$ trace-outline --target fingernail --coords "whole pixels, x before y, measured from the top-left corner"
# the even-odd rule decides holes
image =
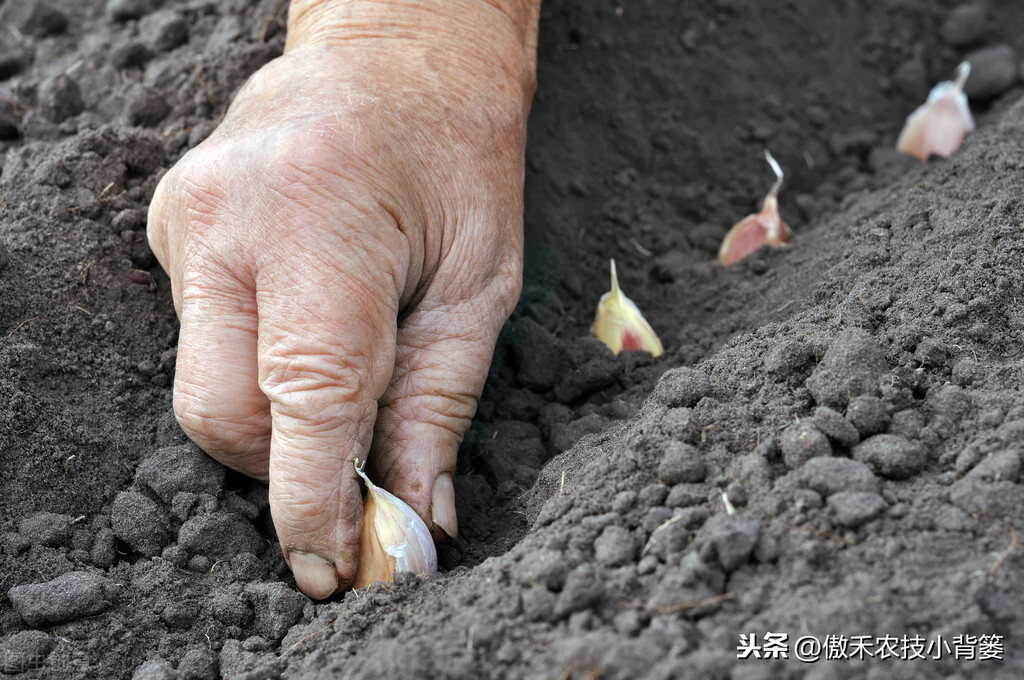
[[[458,524],[455,506],[455,495],[453,483],[450,473],[443,473],[436,478],[432,488],[432,522],[452,538],[456,537],[458,532]]]
[[[294,550],[289,553],[289,561],[294,577],[299,588],[302,592],[312,599],[325,599],[334,593],[338,587],[338,576],[334,564],[317,554]]]

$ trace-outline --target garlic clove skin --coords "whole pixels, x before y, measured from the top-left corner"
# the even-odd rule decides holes
[[[973,130],[975,126],[963,88],[970,73],[970,63],[962,62],[958,67],[956,80],[938,83],[931,91],[926,102],[920,106],[909,116],[897,142],[897,150],[927,163],[931,155],[947,157],[959,149],[967,133]]]
[[[363,525],[360,541],[360,556],[352,588],[362,588],[379,581],[392,582],[394,573],[401,571],[423,575],[435,573],[437,569],[437,553],[428,528],[416,512],[402,500],[372,483],[364,472],[365,462],[355,460],[355,470],[367,485],[368,492],[364,500],[364,512]]]
[[[591,331],[592,336],[602,341],[617,355],[622,351],[648,351],[656,358],[665,352],[659,339],[634,302],[622,293],[618,283],[615,261],[611,259],[611,289],[601,297]]]
[[[775,248],[781,247],[791,238],[791,231],[782,219],[779,212],[777,196],[784,178],[781,168],[767,149],[764,156],[778,178],[765,198],[760,212],[749,215],[732,227],[723,240],[718,253],[718,259],[725,267],[738,262],[765,245]]]

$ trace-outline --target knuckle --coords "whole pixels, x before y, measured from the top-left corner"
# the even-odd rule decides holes
[[[209,411],[209,404],[204,400],[196,398],[194,394],[181,389],[180,385],[176,384],[173,397],[173,409],[177,420],[182,428],[189,437],[197,441],[216,443],[220,436],[219,428],[215,427],[216,417]]]
[[[168,234],[186,235],[190,242],[215,232],[214,228],[221,217],[230,213],[232,207],[227,189],[228,177],[221,158],[224,153],[199,147],[185,156],[162,178],[156,189],[151,203],[147,230],[151,242],[165,240]]]
[[[282,193],[297,192],[304,197],[343,182],[348,192],[358,187],[358,178],[367,160],[379,154],[379,150],[374,150],[368,134],[355,130],[341,123],[312,122],[307,126],[283,133],[267,151],[267,176],[275,178],[274,183],[281,187]]]
[[[309,350],[298,352],[270,348],[261,359],[265,366],[260,379],[260,388],[281,414],[290,418],[304,420],[307,427],[332,427],[341,410],[376,401],[377,395],[371,377],[371,370],[365,359],[345,355],[339,348],[336,352],[329,349],[316,352]]]
[[[452,437],[457,444],[469,426],[477,404],[477,397],[471,394],[449,393],[447,394],[423,394],[402,398],[391,404],[393,409],[404,414],[408,419],[416,423],[430,425]]]
[[[185,433],[203,448],[214,455],[264,454],[268,446],[268,432],[263,415],[258,413],[248,414],[226,412],[223,401],[212,397],[204,397],[185,387],[180,380],[176,382],[173,399],[173,409],[177,420]]]

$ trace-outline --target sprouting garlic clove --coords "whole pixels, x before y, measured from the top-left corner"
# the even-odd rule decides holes
[[[791,231],[782,219],[779,212],[777,196],[784,179],[784,173],[775,158],[766,149],[765,157],[777,178],[764,200],[760,211],[746,217],[732,227],[723,240],[718,253],[718,259],[722,264],[727,266],[738,262],[765,245],[775,248],[783,246],[790,239]]]
[[[615,261],[611,259],[611,289],[601,297],[590,333],[609,347],[616,355],[623,351],[648,351],[656,358],[664,352],[661,342],[634,302],[621,292],[618,282]]]
[[[366,482],[368,492],[364,500],[364,514],[360,545],[359,561],[352,588],[363,588],[377,581],[392,582],[394,573],[402,571],[418,574],[431,574],[437,571],[437,553],[428,528],[425,523],[414,510],[403,501],[387,491],[375,485],[364,472],[365,460],[361,466],[358,458],[355,462],[356,473]]]
[[[969,62],[963,62],[958,66],[956,80],[938,83],[931,91],[926,102],[920,106],[909,116],[897,142],[897,150],[927,162],[932,154],[947,158],[960,147],[966,134],[976,128],[963,89],[971,70]]]

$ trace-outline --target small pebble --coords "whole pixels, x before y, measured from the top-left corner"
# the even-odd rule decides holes
[[[851,447],[860,441],[860,434],[855,426],[838,412],[826,406],[820,406],[815,409],[812,419],[815,426],[824,434],[839,445],[847,448]]]
[[[170,539],[169,524],[167,516],[157,503],[140,493],[128,490],[117,495],[111,508],[111,527],[115,535],[131,547],[134,551],[147,556],[154,556],[159,554]]]
[[[117,557],[116,550],[116,536],[112,530],[108,528],[102,528],[97,531],[90,553],[90,558],[93,564],[98,567],[104,568],[112,566],[115,562]]]
[[[552,591],[556,591],[561,589],[570,567],[566,562],[564,552],[546,549],[532,553],[527,560],[522,562],[516,576],[517,581],[524,586],[539,584]]]
[[[541,585],[536,585],[523,590],[520,595],[524,615],[529,621],[547,621],[552,619],[558,596]]]
[[[877,492],[879,483],[877,477],[867,465],[856,460],[837,457],[821,457],[810,460],[794,473],[797,484],[803,487],[811,489],[825,496],[844,491]]]
[[[970,358],[962,358],[953,366],[952,373],[953,380],[958,384],[965,387],[980,381],[985,377],[985,367],[979,362]]]
[[[978,42],[984,34],[986,21],[985,8],[980,2],[963,4],[956,7],[950,12],[941,28],[941,36],[946,42],[955,47],[962,47]]]
[[[673,511],[666,507],[662,506],[651,507],[645,515],[641,523],[642,528],[648,532],[652,532],[664,523],[673,517]]]
[[[921,471],[927,462],[927,452],[922,444],[908,440],[897,435],[887,434],[879,434],[865,440],[852,449],[853,458],[870,466],[875,473],[891,479],[905,479]]]
[[[749,494],[746,488],[741,484],[737,482],[733,482],[728,485],[725,491],[726,496],[733,506],[740,507],[747,505],[749,498]]]
[[[178,12],[171,10],[158,10],[147,15],[139,23],[138,27],[139,35],[148,47],[157,53],[170,50],[182,44],[188,40],[189,32],[189,25]]]
[[[600,598],[604,591],[603,582],[599,571],[594,565],[586,563],[580,565],[568,574],[562,590],[557,599],[554,614],[558,618],[562,618],[579,611],[589,608]]]
[[[27,516],[21,519],[18,524],[18,530],[20,534],[34,544],[50,547],[57,547],[67,544],[70,538],[73,518],[68,515],[45,512]]]
[[[882,400],[873,396],[862,395],[851,400],[847,409],[846,417],[856,428],[863,438],[886,431],[889,426],[891,419]]]
[[[733,572],[747,562],[758,541],[760,526],[757,522],[738,515],[729,515],[725,513],[720,513],[711,517],[700,530],[694,540],[694,544],[702,561],[708,564],[718,564],[727,572]]]
[[[806,375],[806,371],[814,362],[814,351],[804,340],[797,338],[781,340],[770,349],[764,359],[765,370],[778,379],[786,379],[794,375]]]
[[[218,658],[217,653],[207,647],[201,646],[193,646],[188,648],[178,665],[177,670],[188,680],[215,680],[219,677],[218,668]]]
[[[659,579],[647,601],[648,610],[652,615],[662,611],[680,607],[693,602],[709,598],[720,593],[716,583],[709,582],[716,580],[710,569],[695,552],[690,552],[683,559],[678,568],[667,570]],[[722,575],[721,571],[716,569],[717,574]]]
[[[637,565],[637,574],[641,576],[648,575],[655,572],[659,563],[658,558],[652,555],[648,555],[640,559]]]
[[[931,337],[926,337],[920,341],[915,350],[915,357],[923,366],[927,367],[940,368],[945,366],[949,357],[949,349],[946,344],[937,338]]]
[[[125,98],[124,111],[125,121],[130,125],[145,127],[153,127],[159,124],[170,111],[170,106],[163,94],[160,91],[138,84],[130,88]]]
[[[121,22],[133,19],[138,19],[153,10],[153,0],[108,0],[105,9],[106,16],[112,21]]]
[[[1014,483],[1019,480],[1021,469],[1021,454],[1016,448],[992,453],[979,462],[967,474],[969,478],[991,483],[1004,481]]]
[[[175,670],[173,666],[167,661],[163,659],[150,659],[139,666],[132,675],[132,680],[183,680],[183,676]]]
[[[672,508],[684,508],[702,503],[708,495],[704,487],[700,484],[676,484],[669,493],[669,498],[665,499],[665,506]]]
[[[622,514],[630,510],[633,506],[635,498],[635,493],[632,491],[627,490],[617,493],[612,504],[612,511]]]
[[[252,623],[254,615],[248,603],[248,598],[244,598],[240,590],[235,587],[231,587],[215,591],[209,599],[209,610],[213,617],[221,623],[227,626],[245,627]]]
[[[257,637],[251,637],[242,642],[236,639],[227,639],[219,652],[219,670],[222,678],[257,678],[261,680],[268,680],[280,678],[280,665],[274,652],[259,650],[270,642]]]
[[[983,48],[965,55],[965,60],[971,64],[971,73],[963,90],[970,99],[985,100],[995,98],[1010,89],[1017,82],[1018,60],[1014,50],[1010,45],[1002,44]]]
[[[68,572],[48,582],[17,586],[10,589],[8,596],[16,611],[28,625],[37,628],[55,625],[104,612],[116,598],[116,586],[106,578],[91,572]]]
[[[178,533],[178,543],[190,554],[206,556],[213,559],[229,559],[239,553],[245,552],[261,554],[265,551],[266,543],[248,520],[234,514],[219,511],[211,514],[196,516],[183,523]]]
[[[174,565],[180,567],[185,567],[188,561],[188,552],[176,544],[165,547],[161,553],[161,559]]]
[[[667,370],[660,378],[653,392],[653,398],[663,405],[671,408],[680,407],[693,407],[703,398],[711,393],[712,387],[707,374],[700,370],[686,367],[682,367]]]
[[[606,527],[594,542],[595,561],[606,567],[613,568],[623,566],[632,562],[636,553],[636,542],[631,532],[623,527],[614,525]]]
[[[50,122],[59,123],[82,112],[85,107],[77,82],[68,75],[61,73],[42,82],[39,88],[38,99],[39,110]]]
[[[0,26],[9,26],[15,29],[23,35],[39,38],[64,32],[68,22],[67,16],[53,4],[46,0],[20,0],[15,2],[7,2],[0,10]]]
[[[280,640],[302,617],[303,610],[309,600],[300,593],[279,582],[273,583],[253,583],[247,584],[244,591],[250,602],[255,613],[255,630],[263,637],[272,640]]]
[[[24,55],[20,50],[0,45],[0,81],[6,80],[20,72],[26,65],[26,59]]]
[[[666,562],[673,555],[681,552],[689,545],[691,536],[690,531],[683,520],[677,518],[665,522],[651,532],[644,547],[645,557],[654,556]]]
[[[703,481],[705,476],[705,464],[699,450],[694,446],[678,441],[672,441],[665,447],[658,469],[658,476],[665,484],[672,485],[683,483],[697,483]]]
[[[42,668],[45,664],[47,657],[56,645],[57,640],[43,631],[27,630],[12,634],[0,642],[0,673],[15,675],[28,671]]]
[[[557,337],[531,318],[525,317],[513,323],[511,330],[511,351],[517,367],[517,378],[519,383],[525,387],[540,391],[549,389],[553,386],[556,372],[564,350],[564,345]]]
[[[926,426],[926,419],[923,413],[919,409],[909,408],[897,412],[892,415],[890,424],[888,429],[890,433],[902,436],[909,439],[914,439],[919,437],[922,429]]]
[[[804,419],[784,429],[779,439],[779,444],[785,463],[791,470],[799,467],[812,458],[832,455],[832,449],[826,436],[817,429],[811,419]]]
[[[613,620],[613,626],[618,633],[625,636],[635,636],[642,630],[646,622],[646,618],[643,612],[637,609],[627,608],[616,614]]]
[[[701,424],[695,413],[690,408],[680,407],[668,409],[662,417],[658,424],[661,434],[675,440],[695,445],[699,443],[701,434]]]
[[[819,404],[839,408],[845,407],[850,399],[860,395],[877,393],[880,379],[890,371],[885,354],[877,340],[868,332],[859,328],[851,328],[844,331],[831,343],[822,360],[805,383],[811,393]]]
[[[828,506],[833,512],[838,523],[843,526],[850,528],[855,528],[880,514],[886,509],[887,505],[883,498],[878,493],[864,492],[844,492],[832,494],[827,501]]]
[[[146,45],[136,40],[131,40],[121,43],[113,47],[110,52],[109,57],[110,62],[113,67],[120,70],[131,68],[143,68],[148,61],[153,57],[152,53]]]
[[[187,444],[159,449],[143,460],[139,467],[137,475],[139,482],[150,488],[166,503],[171,503],[176,493],[180,491],[215,494],[219,492],[225,475],[225,468],[194,444]],[[164,369],[165,362],[162,355],[158,370],[167,373]]]
[[[814,490],[807,488],[800,488],[793,491],[791,495],[791,506],[798,511],[804,511],[810,509],[818,509],[824,506],[824,502],[821,494]]]
[[[194,624],[199,613],[197,604],[193,601],[181,600],[173,600],[165,605],[160,617],[163,622],[173,629],[184,630],[190,629]]]
[[[645,486],[639,493],[639,500],[642,505],[647,506],[658,506],[663,504],[669,492],[667,484],[656,483]]]
[[[975,531],[979,523],[958,507],[948,505],[944,505],[936,514],[934,518],[934,524],[935,528],[949,531]]]

